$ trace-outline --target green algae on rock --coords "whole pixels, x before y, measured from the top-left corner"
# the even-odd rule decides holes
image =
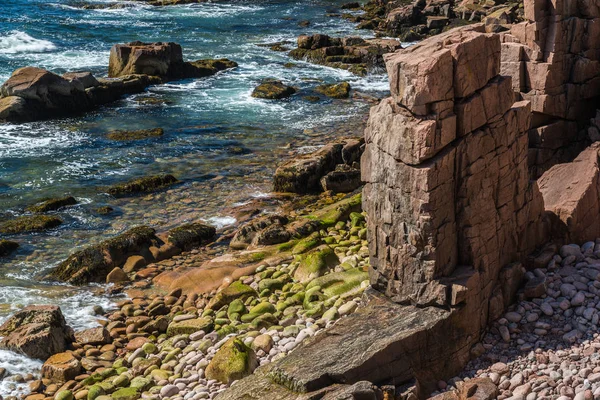
[[[62,224],[63,220],[57,216],[41,215],[33,215],[31,216],[22,216],[0,223],[0,233],[5,234],[15,234],[33,232],[40,232],[54,228]]]
[[[35,213],[42,213],[50,211],[54,211],[59,209],[65,207],[78,204],[75,198],[71,196],[66,197],[62,198],[49,199],[37,204],[27,207],[26,210]]]
[[[138,178],[128,182],[115,185],[111,187],[106,191],[113,196],[125,196],[134,195],[140,193],[149,193],[160,190],[173,185],[179,182],[173,175],[167,174],[159,175]]]
[[[335,264],[339,262],[339,260],[332,248],[327,245],[322,245],[303,255],[298,256],[300,262],[294,274],[294,278],[299,281],[304,283],[323,275]]]
[[[146,226],[141,226],[132,229],[120,235],[74,253],[66,260],[61,263],[47,275],[46,279],[53,279],[79,285],[94,282],[104,282],[108,274],[116,267],[122,266],[130,255],[137,254],[157,244],[158,240],[155,234],[155,230]]]
[[[295,93],[297,91],[294,88],[283,84],[281,81],[273,79],[267,79],[253,90],[252,97],[264,99],[280,99],[288,97]]]
[[[216,310],[220,309],[224,305],[230,303],[234,300],[239,299],[244,300],[249,297],[257,296],[257,292],[250,286],[246,285],[239,281],[235,281],[227,287],[216,294],[211,300],[208,304],[206,308]]]
[[[200,317],[202,318],[190,319],[177,322],[172,322],[169,326],[167,330],[167,336],[170,337],[183,334],[191,334],[197,332],[201,330],[207,333],[213,330],[214,325],[212,319],[208,317]]]
[[[215,379],[223,383],[229,384],[235,381],[250,375],[258,366],[258,361],[253,350],[246,345],[243,341],[238,338],[232,338],[224,344],[217,352],[209,364],[206,369],[206,375],[208,379]]]
[[[320,85],[315,88],[315,91],[324,95],[331,98],[338,99],[348,98],[351,88],[349,82],[342,82],[337,84],[328,84]]]
[[[3,257],[8,255],[15,251],[19,246],[20,245],[16,242],[4,239],[0,239],[0,257]]]
[[[150,138],[163,136],[164,132],[163,128],[153,128],[155,129],[129,130],[119,130],[111,132],[107,134],[107,138],[113,140],[119,141],[138,140]]]

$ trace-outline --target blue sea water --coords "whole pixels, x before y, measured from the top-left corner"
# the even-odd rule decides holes
[[[56,264],[77,248],[143,223],[163,228],[185,221],[203,219],[219,226],[235,223],[235,218],[223,212],[226,207],[269,192],[272,173],[284,156],[312,149],[334,135],[360,135],[360,121],[367,115],[369,104],[356,100],[306,100],[317,84],[349,81],[355,90],[381,96],[387,89],[387,80],[383,72],[360,78],[348,72],[301,62],[259,44],[290,40],[290,49],[299,33],[325,33],[336,36],[354,35],[369,36],[369,31],[357,31],[352,23],[327,13],[337,13],[344,0],[225,1],[179,6],[156,7],[137,2],[87,0],[85,4],[126,4],[125,9],[81,9],[82,1],[60,0],[13,0],[0,2],[0,83],[8,78],[14,69],[29,65],[43,67],[58,73],[86,69],[105,77],[111,45],[132,41],[174,41],[182,45],[186,60],[226,57],[239,63],[239,67],[206,79],[180,81],[153,87],[145,93],[129,97],[81,117],[33,123],[0,125],[0,219],[22,214],[25,206],[47,197],[74,195],[80,205],[58,213],[66,223],[50,233],[13,237],[22,244],[16,256],[0,261],[0,320],[24,305],[42,303],[60,304],[69,321],[76,329],[94,325],[95,321],[88,311],[93,304],[109,305],[109,300],[93,296],[89,290],[38,282],[36,276]],[[129,199],[112,199],[102,189],[114,183],[157,172],[172,173],[184,183],[164,193]],[[297,95],[285,101],[267,101],[251,98],[252,89],[264,78],[277,78],[300,89]],[[131,142],[108,141],[105,134],[116,129],[140,129],[163,127],[163,137]],[[0,351],[0,367],[22,372],[38,365]],[[105,204],[116,209],[115,216],[101,217],[92,210]],[[0,395],[12,392],[6,384],[0,384]],[[309,27],[300,27],[299,21],[310,20]]]

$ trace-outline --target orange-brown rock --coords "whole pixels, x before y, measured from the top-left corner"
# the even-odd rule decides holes
[[[47,360],[42,367],[42,378],[50,380],[53,383],[63,383],[75,378],[81,371],[81,365],[79,360],[70,352],[62,352],[54,355]]]

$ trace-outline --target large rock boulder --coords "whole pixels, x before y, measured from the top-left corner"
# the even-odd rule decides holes
[[[149,254],[150,247],[157,246],[161,241],[156,235],[154,229],[144,226],[140,226],[132,229],[120,235],[74,253],[66,260],[61,263],[48,274],[45,278],[63,281],[69,283],[79,285],[91,282],[105,282],[107,276],[114,268],[124,265],[130,255]]]
[[[58,384],[63,383],[75,378],[81,371],[81,362],[70,352],[62,352],[54,355],[47,359],[42,368],[42,378],[50,380],[50,382]]]
[[[251,374],[258,365],[258,361],[253,350],[246,345],[243,341],[238,338],[232,338],[224,344],[217,352],[209,364],[206,369],[206,375],[208,379],[215,379],[220,382],[228,384],[245,377]]]
[[[543,174],[538,181],[539,188],[544,200],[544,207],[551,219],[552,233],[555,238],[564,242],[581,243],[600,236],[600,180],[599,159],[600,143],[595,143],[580,154],[573,162],[555,165]]]
[[[181,45],[171,42],[144,43],[137,41],[125,44],[114,45],[111,49],[109,63],[109,77],[119,77],[138,74],[157,76],[164,80],[205,77],[212,75],[220,71],[236,67],[236,63],[227,59],[213,59],[184,62]]]
[[[8,319],[0,328],[0,333],[3,337],[0,341],[0,348],[11,350],[24,354],[30,357],[44,360],[56,353],[64,352],[73,340],[73,331],[67,324],[59,307],[51,305],[29,306],[18,312]]]
[[[172,75],[173,73],[172,69],[183,63],[183,57],[181,45],[172,42],[166,43],[161,42],[155,43],[145,43],[137,41],[125,44],[116,44],[111,48],[109,62],[109,77],[116,77],[137,74],[141,74],[164,77]]]
[[[360,139],[347,139],[336,143],[331,143],[324,146],[315,152],[299,156],[283,164],[277,168],[274,178],[274,191],[281,192],[308,193],[319,192],[324,189],[329,190],[334,187],[328,187],[327,183],[333,183],[334,178],[330,179],[326,179],[324,186],[321,183],[321,178],[333,171],[335,171],[337,166],[341,164],[352,166],[359,160],[363,150],[364,140]],[[336,191],[345,191],[345,188],[351,189],[353,185],[339,185],[335,187]]]

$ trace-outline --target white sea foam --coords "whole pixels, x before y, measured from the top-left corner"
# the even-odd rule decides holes
[[[46,156],[53,153],[58,149],[62,149],[74,146],[86,140],[86,135],[80,132],[51,127],[49,124],[36,123],[23,125],[8,124],[0,125],[0,158],[17,157],[37,157]]]
[[[25,375],[29,373],[37,374],[41,368],[43,362],[31,359],[19,354],[4,350],[0,350],[0,368],[3,368],[7,370],[9,377],[3,380],[0,380],[0,396],[18,395],[23,394],[28,392],[26,384],[16,384],[10,377],[10,375],[20,374]]]
[[[57,49],[56,45],[49,41],[35,38],[22,31],[12,31],[0,37],[0,54],[36,53],[40,53],[53,51]]]
[[[236,218],[229,216],[214,216],[216,217],[211,217],[206,220],[206,221],[214,226],[218,229],[228,226],[234,225],[237,221]]]

